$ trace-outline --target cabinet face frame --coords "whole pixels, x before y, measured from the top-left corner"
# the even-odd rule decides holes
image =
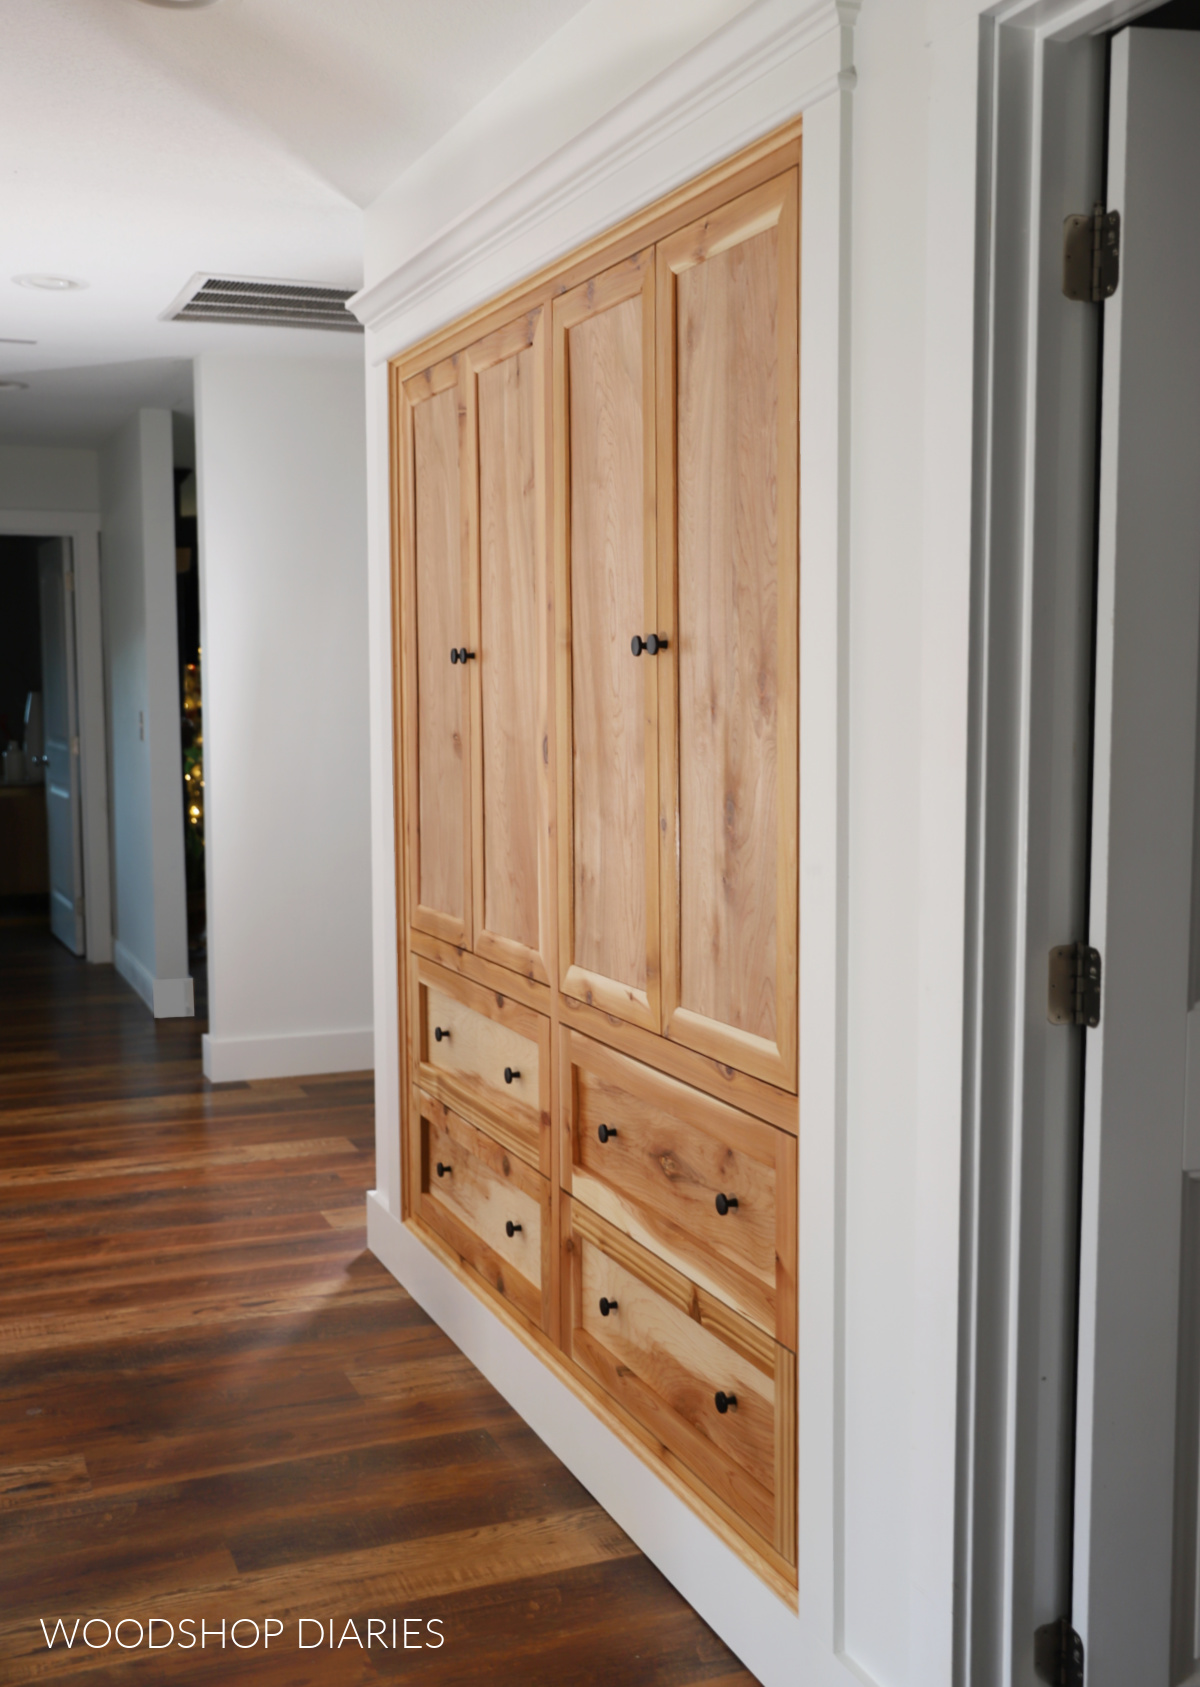
[[[660,690],[663,1031],[666,1036],[789,1091],[797,1090],[798,992],[798,894],[799,440],[798,436],[799,172],[793,168],[661,240],[656,251],[658,303],[658,407],[659,617],[669,635],[669,651],[660,658]],[[777,463],[776,544],[777,621],[775,743],[776,809],[775,870],[775,898],[775,1039],[713,1019],[682,1005],[681,937],[684,860],[680,790],[681,768],[679,565],[678,561],[677,364],[678,276],[772,228],[777,229]]]
[[[471,720],[473,952],[543,983],[550,983],[550,935],[552,899],[553,798],[549,727],[553,606],[548,577],[546,533],[546,435],[545,310],[537,307],[473,344],[462,357],[462,385],[465,413],[464,487],[472,647],[479,656],[470,666]],[[534,757],[537,938],[532,945],[487,928],[487,832],[489,817],[504,798],[487,790],[484,703],[486,665],[497,658],[488,647],[483,624],[484,564],[479,377],[526,351],[532,352],[532,471],[534,604],[531,629],[532,647],[523,654],[527,666],[508,676],[511,686],[523,681],[534,689],[535,742],[531,747]]]
[[[416,414],[420,406],[453,391],[457,408],[459,521],[457,534],[462,626],[460,638],[470,637],[469,621],[471,598],[466,537],[466,506],[464,415],[459,376],[459,357],[455,355],[404,381],[400,388],[400,423],[406,494],[399,530],[401,565],[401,640],[404,675],[406,848],[408,864],[408,919],[414,927],[455,944],[468,943],[472,926],[470,708],[467,675],[450,666],[448,646],[442,653],[451,683],[461,686],[463,855],[462,859],[461,916],[421,903],[421,791],[420,642],[422,635],[418,614],[418,506]]]
[[[629,301],[640,301],[642,346],[643,563],[643,634],[655,629],[657,622],[657,526],[655,500],[655,297],[653,249],[648,248],[556,299],[553,311],[555,545],[557,624],[557,676],[559,985],[565,994],[638,1025],[658,1032],[661,1022],[659,967],[658,686],[656,659],[639,657],[644,688],[645,869],[645,989],[577,965],[575,924],[574,705],[571,522],[571,391],[569,335],[572,328]],[[624,658],[634,662],[626,640]]]

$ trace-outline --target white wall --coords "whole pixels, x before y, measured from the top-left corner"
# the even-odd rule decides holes
[[[0,509],[45,512],[96,512],[100,507],[99,460],[97,451],[86,449],[0,444]]]
[[[171,412],[147,409],[140,411],[111,438],[101,455],[101,566],[109,705],[114,964],[160,1018],[191,1015],[194,994],[188,970],[176,606]]]
[[[366,509],[363,374],[357,344],[349,343],[343,359],[201,357],[196,364],[196,429],[199,514],[208,945],[209,1032],[204,1041],[205,1072],[214,1081],[362,1068],[372,1065],[372,1015],[367,647]]]

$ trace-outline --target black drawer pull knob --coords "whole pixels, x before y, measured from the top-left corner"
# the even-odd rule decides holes
[[[714,1398],[717,1411],[723,1415],[731,1409],[737,1409],[737,1395],[727,1394],[722,1391],[717,1391]]]
[[[435,1040],[439,1043],[443,1040],[447,1040],[451,1037],[451,1032],[449,1028],[444,1028],[439,1026],[434,1028],[434,1034]]]
[[[598,1137],[601,1144],[605,1144],[611,1139],[618,1137],[618,1130],[603,1123],[598,1126]]]
[[[439,1179],[452,1172],[452,1167],[439,1161],[436,1165],[436,1172]]]
[[[475,652],[467,650],[465,646],[456,648],[452,647],[450,655],[451,664],[465,663],[470,660],[475,659]]]
[[[523,1226],[510,1220],[505,1223],[506,1234],[510,1239],[517,1233],[522,1231]]]
[[[611,1312],[615,1312],[618,1308],[618,1303],[614,1300],[610,1300],[606,1297],[602,1296],[599,1301],[599,1309],[602,1317],[607,1317]]]
[[[739,1204],[737,1197],[728,1197],[723,1193],[718,1193],[715,1199],[716,1212],[721,1216],[726,1216],[730,1209],[736,1209]]]
[[[504,1079],[506,1083],[511,1085],[513,1082],[521,1077],[521,1072],[510,1067],[505,1067],[504,1072]]]
[[[457,665],[459,658],[459,652],[457,647],[451,647],[450,658],[452,665]]]
[[[652,633],[645,640],[639,635],[634,635],[631,641],[631,651],[635,657],[640,656],[643,650],[652,656],[656,655],[659,651],[668,649],[668,640]]]

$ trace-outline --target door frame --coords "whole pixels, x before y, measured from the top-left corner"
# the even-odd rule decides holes
[[[1033,1687],[1033,1631],[1071,1611],[1078,1229],[1085,1031],[1050,1025],[1046,1011],[1048,948],[1086,936],[1089,824],[1091,705],[1100,307],[1063,300],[1059,281],[1062,220],[1102,198],[1106,35],[1155,7],[1159,0],[1002,0],[979,19],[971,667],[963,1095],[955,1681],[971,1687]]]
[[[85,951],[88,962],[109,963],[113,960],[112,937],[107,728],[104,677],[100,572],[100,515],[70,512],[0,511],[0,535],[65,539],[71,542],[75,590],[75,654],[80,751],[79,763],[84,895]]]

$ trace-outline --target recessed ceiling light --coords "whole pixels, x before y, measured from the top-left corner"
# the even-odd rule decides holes
[[[0,390],[29,390],[29,383],[17,380],[11,380],[5,379],[0,381]]]
[[[86,282],[74,278],[44,274],[23,274],[12,278],[16,284],[33,289],[52,291],[61,291],[81,290],[87,286]]]

